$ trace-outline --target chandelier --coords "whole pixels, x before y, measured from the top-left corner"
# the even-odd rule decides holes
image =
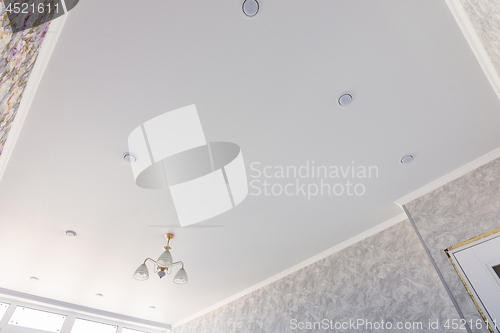
[[[173,266],[180,265],[182,266],[175,276],[172,282],[179,284],[184,284],[188,282],[188,278],[186,273],[184,269],[184,265],[182,261],[173,262],[172,256],[170,252],[171,248],[169,245],[170,240],[174,238],[174,234],[168,233],[164,236],[167,238],[167,243],[165,247],[163,252],[156,261],[150,258],[146,258],[143,263],[136,270],[133,276],[136,280],[143,281],[149,279],[149,271],[146,263],[148,260],[154,263],[154,272],[157,273],[160,278],[164,277],[167,274],[171,274]]]

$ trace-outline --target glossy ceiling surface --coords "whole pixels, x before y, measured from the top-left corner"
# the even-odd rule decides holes
[[[331,1],[260,1],[260,12],[251,19],[242,14],[240,1],[109,1],[85,0],[72,10],[47,68],[0,186],[0,252],[0,267],[9,267],[9,274],[0,274],[0,287],[169,324],[173,324],[262,281],[403,212],[393,201],[500,146],[500,103],[444,1],[429,0]],[[195,103],[207,141],[233,142],[241,147],[251,188],[248,197],[233,209],[196,225],[180,228],[169,192],[136,187],[130,166],[123,161],[129,133],[144,122],[163,113]],[[155,259],[162,253],[167,231],[177,235],[171,244],[174,260],[184,261],[190,283],[175,285],[170,276],[138,282],[131,275],[147,256]],[[346,91],[354,96],[351,105],[341,108],[336,99]],[[414,162],[403,166],[398,160],[411,153]],[[67,228],[78,232],[77,238],[64,237]],[[326,183],[337,192],[328,195]],[[40,277],[35,284],[28,280],[30,276]]]

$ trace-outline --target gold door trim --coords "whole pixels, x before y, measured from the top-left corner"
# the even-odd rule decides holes
[[[500,233],[500,228],[494,230],[475,237],[455,245],[444,250],[446,254],[450,260],[462,283],[466,289],[474,304],[476,308],[480,314],[482,318],[487,325],[488,330],[492,333],[495,333],[483,312],[479,306],[473,294],[470,290],[462,275],[454,262],[452,257],[448,251],[454,250],[459,248],[470,244],[487,237],[491,236],[495,234]]]

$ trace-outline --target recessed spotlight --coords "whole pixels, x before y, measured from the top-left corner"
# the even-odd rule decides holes
[[[351,94],[347,93],[345,93],[341,95],[338,100],[339,105],[343,106],[347,106],[351,103],[353,98]]]
[[[403,157],[402,157],[400,161],[403,164],[407,164],[412,162],[414,158],[412,155],[407,155]]]
[[[255,16],[258,13],[259,9],[259,3],[255,0],[245,0],[243,3],[242,8],[245,15],[251,17]]]
[[[39,278],[34,276],[33,276],[29,278],[31,279],[29,280],[35,281],[39,281]]]
[[[156,309],[156,307],[155,306],[151,306],[148,308],[152,309]]]
[[[104,295],[100,293],[95,294],[96,297],[103,297]]]
[[[137,161],[137,157],[134,155],[128,152],[123,155],[123,157],[124,161],[131,164],[136,162]]]
[[[76,237],[77,235],[78,234],[74,231],[70,230],[66,230],[65,233],[66,236],[72,238]]]

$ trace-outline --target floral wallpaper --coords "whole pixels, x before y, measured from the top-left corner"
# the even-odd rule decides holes
[[[9,21],[3,3],[0,2],[0,110],[0,155],[1,155],[11,127],[16,115],[21,99],[40,49],[42,43],[46,34],[50,23],[47,23],[34,28],[13,34],[9,27]]]
[[[373,326],[326,328],[318,326],[314,329],[300,328],[298,323],[313,323],[326,319],[339,323],[343,323],[359,319],[372,322],[411,323],[422,323],[422,328],[407,328],[393,330],[395,332],[467,332],[463,330],[453,330],[444,328],[446,320],[460,319],[412,227],[408,220],[396,225],[262,288],[192,321],[173,329],[171,333],[210,333],[231,332],[248,333],[273,332],[387,332],[391,330],[387,329],[377,329]],[[429,321],[440,324],[437,328],[429,328]]]
[[[480,319],[480,316],[444,251],[447,248],[469,239],[500,227],[500,159],[497,159],[413,201],[406,205],[430,252],[464,315],[467,320],[473,320]],[[474,332],[487,332],[489,331],[473,328]]]
[[[496,0],[460,0],[467,14],[490,58],[495,67],[498,74],[500,75],[500,1]]]

